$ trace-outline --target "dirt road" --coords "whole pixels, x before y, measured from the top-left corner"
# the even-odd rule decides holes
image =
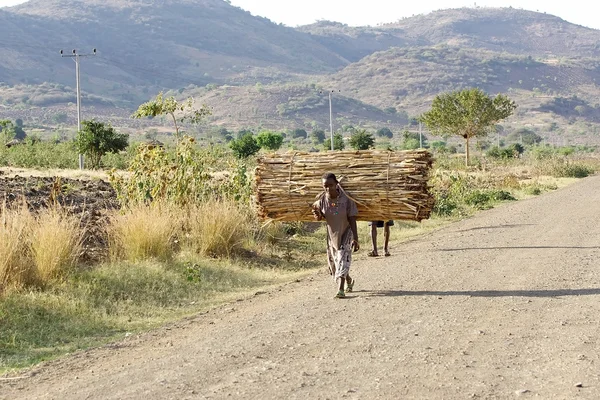
[[[358,291],[345,300],[334,300],[335,287],[324,273],[210,312],[171,326],[110,346],[74,355],[32,370],[26,378],[0,381],[0,399],[275,399],[491,399],[538,398],[547,399],[600,398],[600,269],[600,177],[591,177],[560,191],[490,210],[393,249],[392,258],[361,259],[353,265]],[[368,238],[361,238],[365,249]]]

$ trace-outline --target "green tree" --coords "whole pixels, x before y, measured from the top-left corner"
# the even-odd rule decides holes
[[[540,143],[543,138],[532,130],[528,128],[519,128],[508,136],[508,139],[512,141],[517,141],[523,144],[528,146],[532,146]]]
[[[393,133],[389,128],[385,127],[377,130],[376,135],[379,137],[386,137],[392,139],[393,137]]]
[[[99,168],[102,157],[108,153],[115,153],[123,150],[128,147],[128,135],[117,133],[112,126],[92,120],[92,121],[82,121],[82,130],[78,132],[76,139],[76,144],[79,152],[86,155],[90,161],[92,170]]]
[[[373,134],[368,133],[365,129],[358,129],[351,135],[349,143],[350,143],[350,146],[356,150],[367,150],[374,147],[375,140],[372,135]]]
[[[401,148],[405,150],[409,150],[421,148],[421,140],[422,142],[422,148],[428,148],[427,138],[424,134],[420,134],[416,132],[411,132],[407,130],[403,130],[402,135],[403,140],[402,143]]]
[[[419,119],[435,134],[444,136],[457,135],[465,139],[465,165],[469,165],[469,141],[475,137],[482,137],[493,131],[498,122],[510,116],[514,111],[516,104],[506,96],[501,94],[492,99],[483,90],[476,88],[471,88],[437,95],[434,99],[430,110],[422,115]]]
[[[239,138],[230,142],[230,147],[234,153],[238,158],[247,158],[257,153],[261,148],[252,134],[247,134]]]
[[[13,124],[11,120],[5,119],[7,120],[0,120],[0,131],[2,139],[4,145],[10,141],[15,138],[15,133]]]
[[[326,136],[325,131],[321,129],[316,129],[312,131],[310,136],[314,145],[322,144],[325,140]]]
[[[346,147],[345,146],[344,140],[342,134],[338,133],[335,133],[333,139],[334,150],[342,150]],[[327,151],[331,149],[331,139],[327,138],[323,143],[324,147]]]
[[[293,130],[292,135],[293,138],[302,138],[304,139],[308,137],[306,130],[299,128]]]
[[[245,128],[240,130],[237,133],[237,139],[241,139],[244,136],[249,135],[253,135],[253,132],[250,130]]]
[[[185,101],[181,102],[177,101],[173,95],[164,99],[162,91],[154,99],[139,106],[137,110],[131,117],[138,119],[140,118],[162,116],[160,115],[170,116],[173,121],[175,129],[176,139],[179,142],[180,132],[178,121],[180,124],[186,121],[193,123],[198,123],[205,117],[211,114],[210,110],[204,105],[200,108],[195,108],[193,99],[189,98]]]
[[[280,134],[267,131],[263,131],[257,135],[256,140],[257,144],[262,148],[270,150],[278,150],[283,143],[283,136]]]

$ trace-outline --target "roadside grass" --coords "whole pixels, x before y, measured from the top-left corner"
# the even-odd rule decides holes
[[[259,257],[255,262],[240,262],[236,260],[208,260],[185,254],[170,262],[150,261],[109,263],[90,269],[76,272],[68,280],[48,287],[44,290],[13,291],[0,298],[0,374],[22,368],[78,350],[121,339],[127,335],[151,329],[244,296],[251,295],[257,291],[300,278],[314,271],[316,263],[312,260],[272,258],[270,268],[266,268]]]

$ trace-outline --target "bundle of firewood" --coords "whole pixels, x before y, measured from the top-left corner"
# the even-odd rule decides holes
[[[313,203],[323,194],[322,177],[324,173],[331,172],[335,174],[343,191],[356,202],[359,212],[358,219],[366,221],[383,220],[414,220],[419,221],[429,218],[434,202],[433,197],[429,190],[428,177],[433,161],[430,153],[426,150],[392,151],[368,150],[364,151],[340,151],[320,153],[292,152],[281,154],[271,154],[259,158],[255,174],[255,201],[260,218],[282,221],[314,221],[311,209]]]

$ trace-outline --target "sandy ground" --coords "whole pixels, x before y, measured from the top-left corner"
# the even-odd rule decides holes
[[[592,177],[559,191],[493,209],[392,249],[392,258],[361,259],[353,265],[357,291],[344,300],[334,300],[335,286],[325,273],[230,304],[164,328],[105,347],[79,353],[0,380],[0,399],[341,399],[497,399],[530,398],[553,399],[600,399],[599,321],[600,309],[600,272],[598,265],[600,234],[600,177]],[[364,254],[369,239],[361,237]]]

